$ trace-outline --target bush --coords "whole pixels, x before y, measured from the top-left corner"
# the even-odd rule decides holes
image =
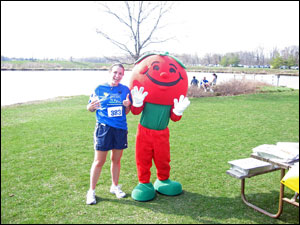
[[[226,82],[220,83],[220,84],[213,87],[212,88],[213,92],[206,92],[201,88],[195,87],[193,86],[189,87],[187,95],[189,97],[202,97],[223,96],[230,96],[244,94],[249,94],[258,92],[262,87],[271,86],[271,85],[262,82],[247,80],[235,80],[233,79]]]

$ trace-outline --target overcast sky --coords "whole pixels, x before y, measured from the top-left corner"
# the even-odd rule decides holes
[[[266,52],[275,47],[279,49],[293,45],[299,45],[299,1],[285,1],[213,2],[182,1],[176,2],[173,9],[162,23],[166,25],[163,36],[166,32],[177,38],[165,44],[151,46],[150,50],[160,50],[172,53],[189,53],[201,56],[207,53],[221,53],[243,51],[253,51],[259,47],[264,48]],[[120,50],[113,46],[96,33],[96,29],[102,24],[107,24],[113,29],[117,29],[118,24],[114,24],[107,20],[107,15],[100,11],[99,6],[94,2],[57,1],[53,2],[23,1],[17,2],[1,1],[1,55],[9,57],[60,58],[99,57],[106,55],[108,56],[120,54]]]

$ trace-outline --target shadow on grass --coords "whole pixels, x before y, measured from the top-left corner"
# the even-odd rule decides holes
[[[147,202],[140,202],[133,200],[128,194],[124,199],[116,200],[118,199],[98,198],[97,196],[97,201],[103,201],[116,202],[120,204],[124,204],[139,207],[150,210],[156,213],[163,214],[170,214],[179,215],[192,218],[197,223],[204,223],[209,224],[224,223],[224,221],[231,219],[237,219],[246,223],[252,222],[257,223],[279,223],[280,221],[284,223],[295,223],[299,221],[299,212],[297,208],[286,203],[284,203],[283,212],[279,219],[274,219],[258,212],[244,204],[240,196],[231,198],[229,197],[207,196],[192,192],[184,191],[181,195],[173,197],[157,194],[154,200]],[[247,199],[252,203],[267,210],[271,213],[276,213],[278,208],[278,192],[272,192],[268,193],[263,193],[246,195]],[[143,215],[139,215],[146,218],[143,210]]]

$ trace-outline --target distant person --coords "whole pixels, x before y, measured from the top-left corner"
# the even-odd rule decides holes
[[[191,85],[197,87],[198,87],[198,85],[199,81],[197,80],[195,76],[193,76],[193,78],[191,82]]]
[[[94,160],[90,172],[90,188],[87,194],[86,204],[90,205],[92,204],[96,204],[95,190],[97,182],[100,176],[102,168],[106,160],[107,154],[111,149],[111,174],[112,184],[110,190],[111,193],[116,195],[117,198],[123,198],[126,194],[123,192],[118,184],[121,164],[120,165],[123,149],[127,148],[127,135],[128,131],[126,118],[126,114],[130,112],[131,102],[129,98],[130,91],[128,87],[119,83],[124,75],[124,68],[122,64],[113,64],[109,70],[110,80],[106,83],[101,84],[96,88],[91,96],[86,109],[91,112],[96,112],[96,125],[94,133]]]
[[[201,86],[203,88],[205,92],[209,89],[210,89],[210,85],[208,79],[207,81],[206,77],[203,77],[203,79],[200,84],[200,88]]]
[[[217,76],[214,72],[213,75],[213,79],[211,83],[210,84],[211,87],[216,85],[217,81]]]

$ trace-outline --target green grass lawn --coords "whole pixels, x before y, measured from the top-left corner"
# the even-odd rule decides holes
[[[167,223],[186,224],[191,223],[270,224],[299,224],[299,209],[284,202],[283,213],[279,219],[273,219],[253,210],[242,202],[240,192],[240,182],[225,173],[230,167],[227,161],[249,157],[254,147],[263,144],[276,144],[276,142],[299,142],[299,91],[287,91],[227,97],[212,97],[191,99],[191,104],[185,112],[181,121],[175,123],[170,120],[171,164],[171,179],[182,182],[184,193],[178,196],[172,197],[159,195],[151,202],[136,202],[130,196],[132,189],[138,184],[135,162],[135,140],[136,130],[140,116],[128,115],[129,131],[128,137],[129,147],[123,153],[120,181],[128,197],[120,200],[108,192],[111,184],[110,171],[110,161],[108,157],[96,189],[98,204],[90,206],[85,204],[86,194],[89,187],[89,173],[93,158],[93,133],[95,122],[95,115],[86,110],[88,96],[78,96],[39,103],[5,107],[1,107],[1,223],[109,223]],[[278,207],[279,185],[280,171],[246,179],[246,195],[249,201],[276,214]],[[153,183],[156,178],[156,171],[153,165],[151,179]],[[293,192],[285,187],[286,197],[292,197]]]

